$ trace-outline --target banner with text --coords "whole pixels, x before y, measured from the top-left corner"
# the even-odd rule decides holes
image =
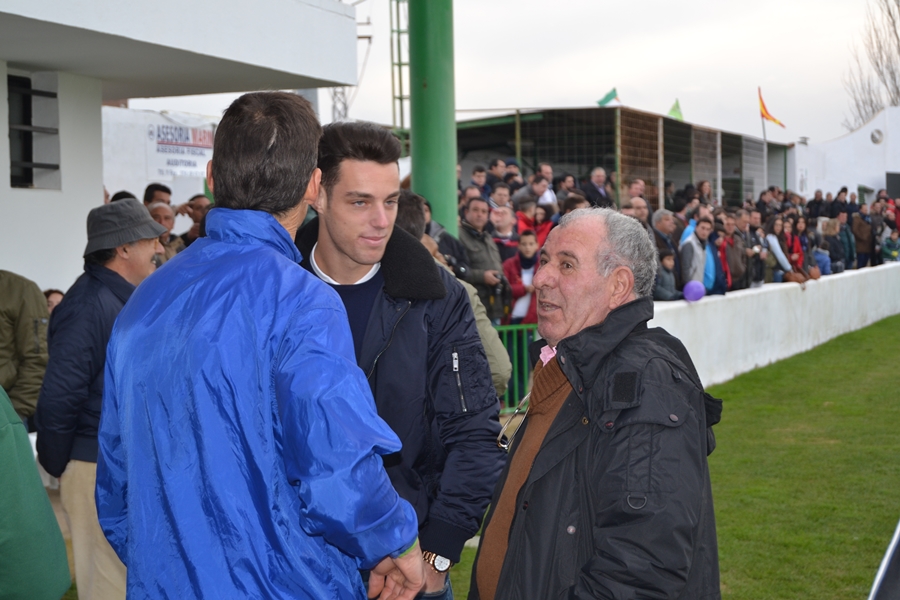
[[[149,180],[168,179],[175,177],[189,177],[206,178],[206,164],[212,158],[213,148],[214,129],[212,125],[194,127],[172,124],[152,124],[148,126],[147,161],[147,173]]]

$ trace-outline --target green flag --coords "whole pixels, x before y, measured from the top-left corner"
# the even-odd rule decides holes
[[[604,96],[604,97],[597,101],[598,106],[604,107],[605,106],[619,106],[622,104],[619,100],[616,88],[614,88]]]
[[[679,121],[684,121],[679,101],[677,98],[667,115],[668,116]]]

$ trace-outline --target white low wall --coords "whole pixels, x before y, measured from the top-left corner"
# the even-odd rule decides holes
[[[664,328],[683,342],[690,354],[705,386],[725,382],[740,374],[808,350],[842,334],[857,330],[890,316],[900,314],[900,262],[845,273],[807,282],[803,287],[794,283],[768,284],[760,288],[729,293],[725,296],[706,297],[695,303],[682,302],[655,302],[655,317],[648,325]]]

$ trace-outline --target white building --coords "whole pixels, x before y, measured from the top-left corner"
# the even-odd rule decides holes
[[[793,161],[789,160],[789,167],[794,179],[789,178],[789,187],[811,199],[816,189],[836,194],[840,188],[846,186],[851,193],[864,194],[868,203],[879,189],[885,188],[893,199],[900,196],[900,107],[890,107],[877,114],[872,120],[856,130],[836,139],[816,144],[797,143],[792,147]]]
[[[157,0],[153,3],[85,1],[72,3],[43,0],[0,0],[0,75],[0,157],[0,269],[16,272],[35,281],[41,287],[68,288],[82,271],[82,255],[86,240],[86,218],[90,209],[102,203],[104,181],[101,103],[129,98],[277,89],[292,89],[354,84],[356,76],[356,27],[354,9],[335,0],[260,0],[251,5],[233,0]]]

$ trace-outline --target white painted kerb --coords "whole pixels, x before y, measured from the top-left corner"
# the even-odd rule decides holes
[[[740,374],[808,350],[842,334],[857,330],[890,316],[900,314],[900,262],[843,273],[807,282],[804,287],[793,283],[768,284],[761,288],[730,293],[725,296],[706,297],[697,303],[678,302],[655,302],[655,318],[648,324],[652,327],[662,327],[683,342],[690,354],[705,386],[727,381]]]

